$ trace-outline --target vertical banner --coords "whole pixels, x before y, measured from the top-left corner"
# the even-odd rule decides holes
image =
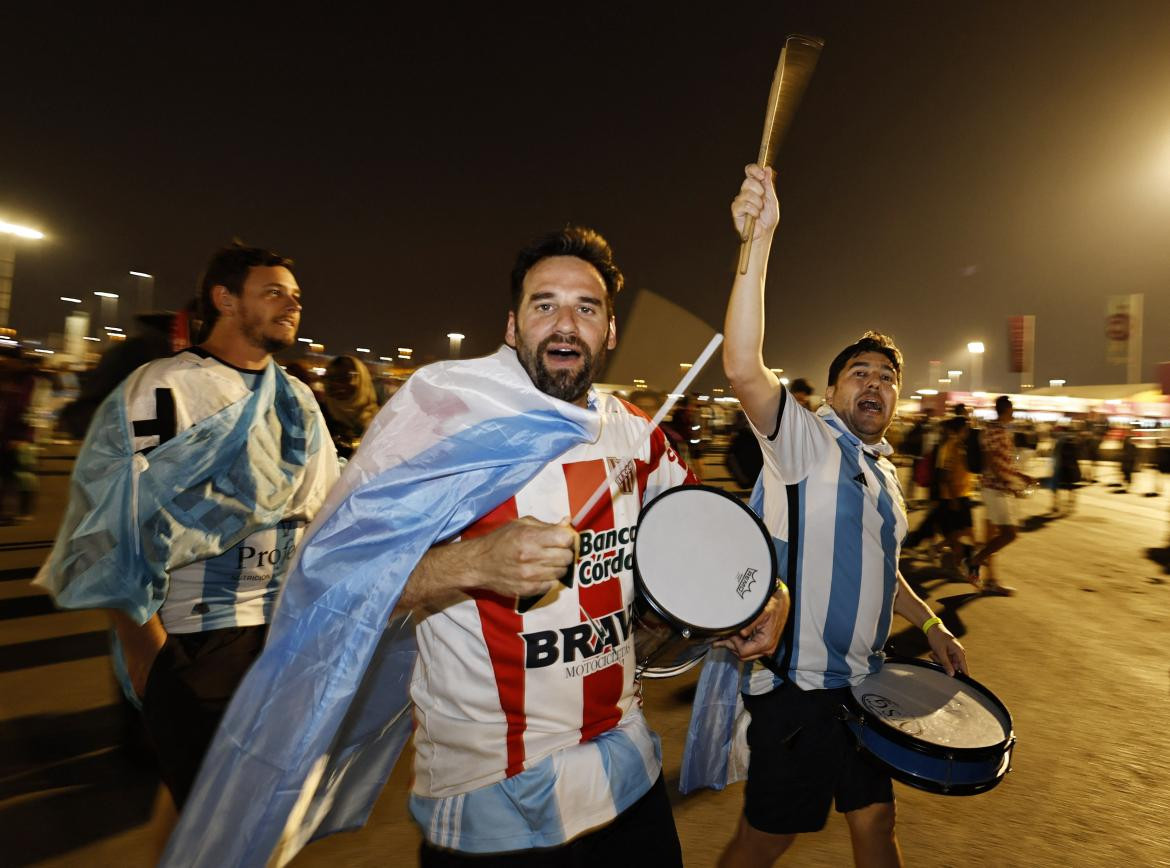
[[[1144,295],[1140,293],[1109,296],[1107,302],[1105,329],[1106,343],[1106,363],[1111,364],[1125,364],[1127,368],[1127,383],[1141,383],[1142,351],[1142,320]]]
[[[1020,315],[1008,317],[1009,363],[1009,372],[1021,374],[1021,390],[1034,387],[1035,355],[1035,323],[1036,319],[1034,315]]]
[[[1107,298],[1105,326],[1106,348],[1106,364],[1125,364],[1128,360],[1128,347],[1131,329],[1130,295],[1114,295]]]
[[[1143,310],[1144,294],[1136,293],[1129,296],[1130,300],[1130,323],[1127,360],[1127,383],[1142,383]]]

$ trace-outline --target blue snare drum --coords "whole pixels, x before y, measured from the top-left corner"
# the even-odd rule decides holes
[[[1010,768],[1011,755],[1016,742],[1009,710],[987,688],[965,675],[948,676],[939,664],[911,658],[888,658],[881,670],[851,688],[851,703],[846,712],[846,722],[864,748],[900,782],[931,792],[950,795],[974,795],[989,790],[998,784]]]

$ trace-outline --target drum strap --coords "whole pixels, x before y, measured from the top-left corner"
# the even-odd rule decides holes
[[[800,519],[800,497],[798,484],[788,484],[786,488],[788,531],[787,564],[785,579],[790,594],[791,614],[786,624],[782,638],[783,655],[777,668],[779,675],[787,680],[792,656],[795,631],[794,627],[799,611],[799,590],[796,584],[797,566],[799,561]]]

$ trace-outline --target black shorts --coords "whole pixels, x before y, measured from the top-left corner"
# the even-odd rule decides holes
[[[200,765],[229,702],[243,677],[262,649],[267,630],[266,624],[187,634],[170,634],[151,667],[142,701],[142,710],[145,726],[158,758],[161,776],[171,793],[177,807],[181,808],[190,792]]]
[[[671,868],[683,866],[681,848],[662,774],[648,792],[607,825],[582,835],[561,846],[503,853],[475,854],[435,847],[424,840],[421,845],[419,865],[423,868],[459,868],[466,865],[481,868],[628,868],[645,868],[649,865]]]
[[[824,827],[834,798],[838,812],[846,813],[873,804],[893,802],[891,777],[860,748],[839,714],[849,688],[804,691],[787,682],[768,694],[743,697],[751,718],[747,736],[751,752],[745,796],[744,816],[751,827],[770,834],[792,834],[817,831]]]
[[[969,497],[957,498],[958,503],[957,508],[953,508],[951,502],[943,501],[940,505],[940,517],[943,533],[946,534],[971,529],[973,525],[972,512],[972,505]]]

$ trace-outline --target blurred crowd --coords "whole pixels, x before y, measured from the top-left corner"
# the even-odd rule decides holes
[[[0,525],[29,520],[35,508],[37,487],[35,471],[37,453],[54,437],[81,440],[99,403],[138,366],[177,350],[172,313],[139,316],[137,333],[113,345],[93,365],[61,368],[47,355],[28,357],[15,350],[0,356]],[[1111,425],[1108,420],[1098,417],[1060,422],[1041,422],[1016,417],[1009,426],[1020,466],[1033,468],[1052,498],[1052,515],[1062,515],[1074,509],[1076,489],[1082,484],[1102,483],[1154,497],[1162,492],[1164,475],[1170,474],[1170,434],[1163,429]],[[382,374],[355,355],[339,355],[327,361],[300,359],[285,363],[286,371],[309,386],[317,398],[340,458],[351,458],[377,412],[405,380]],[[977,490],[982,468],[982,436],[986,422],[959,403],[941,417],[920,413],[895,419],[888,432],[908,503],[937,510],[940,499],[938,467],[940,454],[950,435],[961,440],[963,460]],[[706,452],[726,450],[725,469],[741,490],[751,490],[762,465],[759,444],[736,404],[691,394],[681,396],[659,424],[673,447],[696,473]],[[643,388],[622,395],[652,418],[667,399],[666,394]],[[820,402],[808,380],[794,379],[787,391],[804,406],[814,409]],[[955,545],[945,542],[939,547],[945,557]],[[909,541],[915,545],[920,537],[912,533]],[[927,521],[923,533],[935,525]]]

